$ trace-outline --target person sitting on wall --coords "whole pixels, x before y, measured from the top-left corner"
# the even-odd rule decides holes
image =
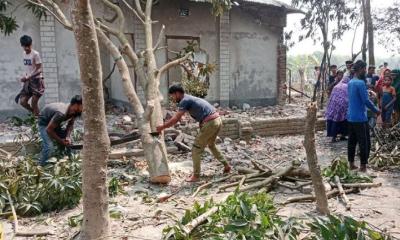
[[[162,125],[157,127],[157,131],[161,132],[165,129],[175,125],[187,111],[200,125],[200,131],[195,140],[192,148],[193,174],[185,181],[192,182],[199,181],[201,168],[201,157],[205,147],[209,148],[216,159],[224,165],[223,173],[229,173],[231,169],[230,166],[216,145],[216,139],[218,134],[222,127],[222,121],[219,114],[213,106],[205,100],[186,94],[183,88],[180,84],[172,85],[169,89],[169,94],[174,102],[178,103],[178,108],[179,110],[172,118]]]
[[[41,166],[45,165],[49,157],[51,157],[54,152],[54,146],[53,141],[62,146],[63,147],[67,146],[71,144],[70,135],[73,129],[75,118],[80,116],[82,112],[82,100],[81,96],[77,95],[71,99],[70,104],[62,103],[60,102],[47,104],[41,111],[39,117],[38,121],[39,129],[39,133],[42,140],[42,145],[41,156],[39,162]]]

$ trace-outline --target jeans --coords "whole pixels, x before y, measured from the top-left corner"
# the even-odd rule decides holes
[[[42,144],[41,156],[39,162],[40,165],[45,165],[47,161],[54,152],[54,144],[47,132],[47,126],[43,126],[39,125],[39,133],[42,140]]]
[[[355,156],[356,150],[356,145],[359,144],[360,154],[360,160],[361,164],[367,164],[370,152],[371,146],[369,127],[367,122],[349,122],[349,127],[348,150],[348,160],[350,163],[354,163]]]
[[[54,142],[48,134],[47,131],[47,126],[43,126],[39,125],[39,133],[42,140],[42,147],[41,154],[39,162],[40,165],[44,166],[47,162],[48,159],[54,155],[55,149]],[[57,135],[58,136],[63,139],[67,136],[66,131],[60,128],[56,128],[55,131]],[[65,153],[70,154],[70,150]],[[64,151],[64,147],[60,145],[62,148]]]

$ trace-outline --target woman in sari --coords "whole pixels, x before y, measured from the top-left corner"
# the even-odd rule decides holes
[[[394,106],[394,110],[395,114],[394,123],[397,124],[400,120],[400,69],[394,69],[392,72],[392,76],[393,80],[392,85],[395,89],[397,94],[396,101]]]
[[[328,102],[326,111],[325,116],[327,123],[327,136],[332,138],[332,142],[337,142],[337,137],[340,133],[341,137],[340,140],[346,140],[347,130],[347,120],[348,98],[348,83],[351,79],[348,77],[343,78],[343,72],[339,70],[338,75],[337,73],[340,82],[333,88],[331,95]]]

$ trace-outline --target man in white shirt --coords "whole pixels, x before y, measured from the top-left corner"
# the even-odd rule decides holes
[[[32,37],[25,35],[20,38],[21,45],[24,50],[23,57],[23,63],[25,67],[25,75],[20,79],[23,84],[23,88],[22,89],[15,99],[16,102],[20,104],[25,108],[36,116],[40,115],[39,114],[38,102],[40,97],[44,94],[44,85],[42,73],[42,62],[40,56],[38,52],[32,48]],[[29,100],[31,100],[31,104],[29,104]]]

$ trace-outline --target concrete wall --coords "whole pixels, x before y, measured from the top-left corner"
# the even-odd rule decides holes
[[[252,105],[271,105],[276,103],[277,99],[277,55],[278,44],[280,37],[279,33],[264,22],[269,20],[260,19],[253,11],[244,10],[237,8],[232,8],[230,18],[231,23],[230,66],[231,73],[230,92],[230,105],[240,106],[244,103],[248,103]]]
[[[153,8],[153,19],[160,22],[154,25],[153,37],[156,42],[162,23],[166,26],[165,32],[166,36],[196,37],[200,38],[200,48],[208,53],[208,61],[211,63],[217,63],[218,59],[218,50],[217,46],[218,42],[216,24],[216,18],[211,13],[211,6],[207,4],[195,3],[187,1],[177,0],[170,0],[166,1],[160,1],[160,4]],[[217,72],[210,77],[210,89],[208,93],[207,99],[213,101],[219,100],[219,86]],[[157,55],[157,61],[159,66],[165,63],[167,58],[166,51],[160,51]],[[165,74],[161,81],[160,87],[165,97],[167,94],[167,79]],[[189,16],[182,17],[178,15],[180,9],[189,9]],[[170,85],[175,80],[170,79]],[[169,41],[173,44],[173,40]]]
[[[161,2],[153,8],[153,19],[159,22],[153,25],[153,38],[156,42],[162,23],[166,26],[165,36],[170,37],[194,37],[200,39],[200,48],[208,54],[208,61],[217,65],[217,71],[210,77],[210,88],[206,99],[213,102],[219,102],[223,105],[240,105],[245,102],[254,105],[269,105],[277,103],[278,91],[281,85],[279,77],[286,69],[278,64],[278,59],[281,33],[286,20],[284,12],[280,9],[256,6],[243,8],[234,7],[230,12],[219,18],[212,16],[210,4],[189,2],[185,0],[170,0]],[[21,62],[22,51],[18,40],[21,35],[28,34],[34,38],[34,47],[41,52],[44,50],[46,60],[45,65],[45,81],[47,89],[41,103],[56,101],[68,102],[72,95],[80,93],[79,67],[74,38],[72,32],[66,30],[57,22],[39,21],[24,8],[20,8],[15,14],[19,22],[20,27],[15,33],[8,37],[0,36],[0,88],[3,93],[0,97],[0,112],[7,112],[13,114],[26,111],[12,101],[21,87],[17,80],[22,72],[23,66]],[[128,10],[124,8],[127,17],[125,27],[129,39],[136,50],[143,50],[145,46],[143,26]],[[118,71],[116,70],[107,84],[109,89],[110,99],[120,102],[126,102]],[[103,76],[108,75],[114,62],[105,49],[101,45]],[[114,14],[97,1],[93,8],[97,17],[112,18]],[[159,67],[166,63],[167,57],[167,51],[163,50],[157,52],[156,58]],[[164,96],[167,96],[168,81],[166,75],[161,78],[160,88]],[[143,90],[135,83],[133,70],[131,67],[131,75],[133,82],[137,87],[138,95],[143,100]],[[189,10],[189,16],[182,17],[178,14],[181,8]],[[68,4],[60,4],[67,16],[70,12]],[[183,41],[169,41],[172,47],[181,46]],[[169,84],[173,83],[175,79],[169,79]],[[166,45],[166,37],[161,44]],[[112,40],[117,43],[116,39]]]
[[[39,21],[32,16],[29,11],[22,7],[14,13],[19,26],[18,30],[13,33],[9,36],[4,36],[4,34],[0,34],[0,113],[0,119],[4,119],[4,118],[25,112],[23,108],[15,103],[14,99],[20,90],[22,86],[19,80],[22,76],[24,72],[24,67],[22,59],[23,54],[23,50],[20,45],[19,40],[20,37],[25,34],[30,35],[33,39],[33,48],[41,52],[40,37],[40,26]],[[13,6],[10,10],[21,3],[21,0],[13,2]],[[43,100],[39,103],[43,105]]]

